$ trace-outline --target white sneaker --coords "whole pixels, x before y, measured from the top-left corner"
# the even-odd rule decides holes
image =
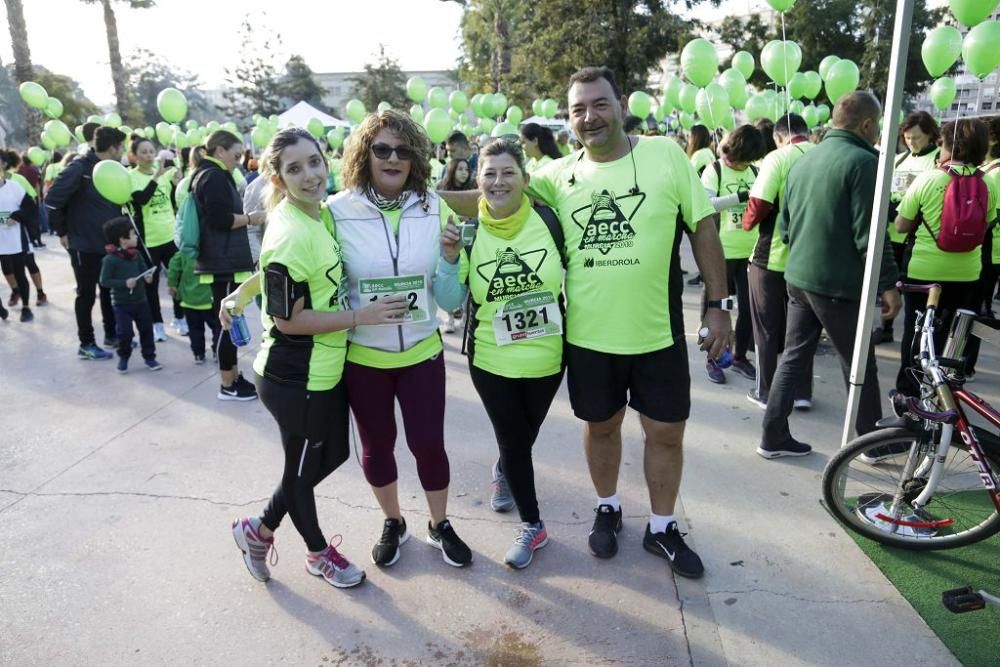
[[[316,555],[307,553],[306,562],[306,569],[312,575],[321,577],[328,583],[337,588],[349,588],[361,584],[366,578],[365,572],[350,562],[337,551],[335,545],[331,542],[327,549]],[[335,536],[335,540],[341,536]]]
[[[812,401],[809,399],[795,399],[793,403],[794,409],[804,411],[809,411],[812,407]]]
[[[163,323],[157,323],[153,324],[154,334],[154,340],[158,342],[162,342],[167,340],[167,337]]]
[[[185,318],[175,318],[171,323],[172,328],[175,329],[180,336],[189,336],[189,328]]]

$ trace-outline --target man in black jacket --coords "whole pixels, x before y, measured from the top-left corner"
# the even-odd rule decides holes
[[[75,309],[80,347],[77,355],[82,359],[91,360],[110,359],[113,355],[97,345],[92,320],[95,293],[99,290],[106,347],[116,347],[115,322],[109,290],[98,285],[102,260],[106,253],[102,226],[107,220],[121,215],[121,207],[107,200],[98,193],[92,181],[92,171],[100,160],[121,160],[125,134],[115,128],[99,127],[94,134],[94,146],[85,156],[74,161],[62,172],[50,189],[45,200],[51,226],[59,237],[60,243],[69,253],[77,285]]]

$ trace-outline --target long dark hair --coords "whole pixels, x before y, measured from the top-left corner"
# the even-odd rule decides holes
[[[449,161],[443,178],[438,181],[437,190],[453,191],[472,190],[476,188],[476,178],[468,161],[454,159]],[[468,170],[468,177],[465,183],[458,183],[456,175],[457,169],[460,163],[465,164]]]
[[[563,156],[556,143],[553,132],[548,128],[536,123],[526,123],[520,127],[520,135],[525,138],[532,140],[537,141],[538,147],[542,154],[554,159],[559,159]]]
[[[692,127],[689,132],[689,136],[687,146],[687,154],[690,159],[699,149],[711,147],[712,137],[706,126],[698,124]]]

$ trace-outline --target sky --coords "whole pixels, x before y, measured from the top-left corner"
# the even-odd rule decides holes
[[[125,3],[114,2],[123,58],[138,47],[160,54],[173,66],[198,74],[204,89],[221,88],[225,78],[224,68],[236,63],[239,51],[239,26],[244,14],[281,35],[286,54],[299,53],[315,72],[357,71],[377,57],[379,43],[385,44],[387,55],[398,60],[403,71],[453,69],[459,56],[461,5],[435,0],[270,0],[159,0],[154,8],[133,11]],[[33,62],[78,81],[89,98],[99,105],[110,106],[113,98],[103,14],[100,4],[85,4],[79,0],[22,0]],[[703,20],[718,19],[728,13],[743,14],[766,6],[762,0],[725,0],[721,8],[700,8],[692,14]],[[0,13],[0,59],[5,65],[13,62],[6,12]],[[255,19],[266,16],[266,23]]]

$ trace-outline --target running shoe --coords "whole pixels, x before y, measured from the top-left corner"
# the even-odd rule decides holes
[[[20,297],[19,292],[17,288],[12,288],[11,294],[8,301],[7,306],[12,307],[16,306],[20,301]]]
[[[336,548],[343,541],[339,535],[332,538],[337,541],[336,547],[332,541],[326,549],[318,554],[309,553],[306,557],[306,569],[310,574],[323,577],[326,582],[337,588],[350,588],[361,584],[366,578],[365,572],[348,561]]]
[[[688,285],[695,286],[701,285],[703,283],[703,279],[700,273],[694,277],[688,280],[687,283]]]
[[[373,548],[371,558],[374,564],[384,567],[392,566],[400,558],[400,547],[409,537],[406,527],[405,518],[395,519],[389,518],[384,521],[383,531],[379,540]]]
[[[645,550],[666,560],[674,572],[681,576],[689,578],[700,578],[704,573],[704,567],[700,558],[684,541],[685,533],[680,533],[676,521],[671,521],[668,525],[666,531],[653,534],[648,523],[643,540],[643,546]]]
[[[116,368],[119,374],[126,374],[128,371],[128,367],[129,359],[124,357],[119,357]]]
[[[158,342],[162,342],[167,340],[165,328],[162,322],[157,322],[153,324],[154,336],[154,340]]]
[[[547,545],[548,541],[546,528],[543,522],[539,521],[538,523],[522,523],[512,546],[507,552],[505,558],[505,563],[516,569],[523,569],[531,563],[535,551]]]
[[[36,304],[38,306],[43,306],[48,304],[47,294],[43,291],[39,290],[37,295]]]
[[[111,349],[116,349],[118,346],[118,340],[117,336],[105,336],[103,343],[103,347]]]
[[[798,399],[794,399],[793,404],[793,408],[797,410],[804,411],[809,411],[812,407],[812,403],[811,399],[803,398]]]
[[[171,327],[181,336],[189,336],[189,328],[185,318],[174,318],[171,323]]]
[[[78,357],[85,360],[104,360],[112,358],[113,354],[99,347],[95,344],[88,344],[90,345],[81,346],[78,351]]]
[[[155,359],[145,359],[144,362],[147,369],[151,371],[158,371],[162,370],[163,366]]]
[[[770,447],[766,448],[762,445],[757,448],[756,453],[766,459],[774,459],[784,457],[799,457],[809,455],[812,451],[811,445],[792,440],[778,447]]]
[[[755,390],[750,390],[746,396],[747,400],[761,409],[765,411],[767,406],[766,401],[767,400],[760,397]]]
[[[20,322],[30,322],[35,318],[30,308],[22,308],[20,315]]]
[[[463,567],[472,563],[472,553],[468,546],[457,536],[449,520],[445,519],[435,526],[428,523],[428,534],[426,539],[427,543],[441,550],[443,559],[446,563],[455,567]]]
[[[745,358],[741,359],[734,359],[731,366],[733,371],[747,379],[752,381],[756,381],[757,373],[756,369],[752,363]]]
[[[601,504],[594,510],[596,515],[589,537],[589,547],[592,554],[600,558],[612,558],[618,551],[617,534],[622,528],[622,509],[615,510],[610,504]]]
[[[277,551],[274,547],[273,536],[265,540],[260,534],[261,519],[254,517],[245,517],[232,520],[232,531],[235,542],[242,553],[244,562],[251,576],[259,581],[265,582],[270,579],[270,573],[267,562],[269,553],[273,549],[271,564],[276,565],[278,558]]]
[[[253,384],[246,381],[241,374],[231,386],[221,386],[217,398],[226,401],[251,401],[258,398],[256,390]]]
[[[506,512],[512,509],[515,504],[505,477],[501,469],[499,460],[497,460],[492,469],[492,487],[490,505],[493,511],[498,512]]]
[[[858,457],[860,461],[870,465],[874,465],[886,460],[907,452],[911,449],[911,443],[905,442],[900,442],[896,443],[872,448],[863,453]]]
[[[726,384],[726,377],[723,370],[719,366],[716,360],[710,357],[706,361],[706,372],[710,381],[717,384]]]
[[[197,365],[203,365],[206,361],[204,353],[200,355],[196,354],[194,356],[194,363]]]

